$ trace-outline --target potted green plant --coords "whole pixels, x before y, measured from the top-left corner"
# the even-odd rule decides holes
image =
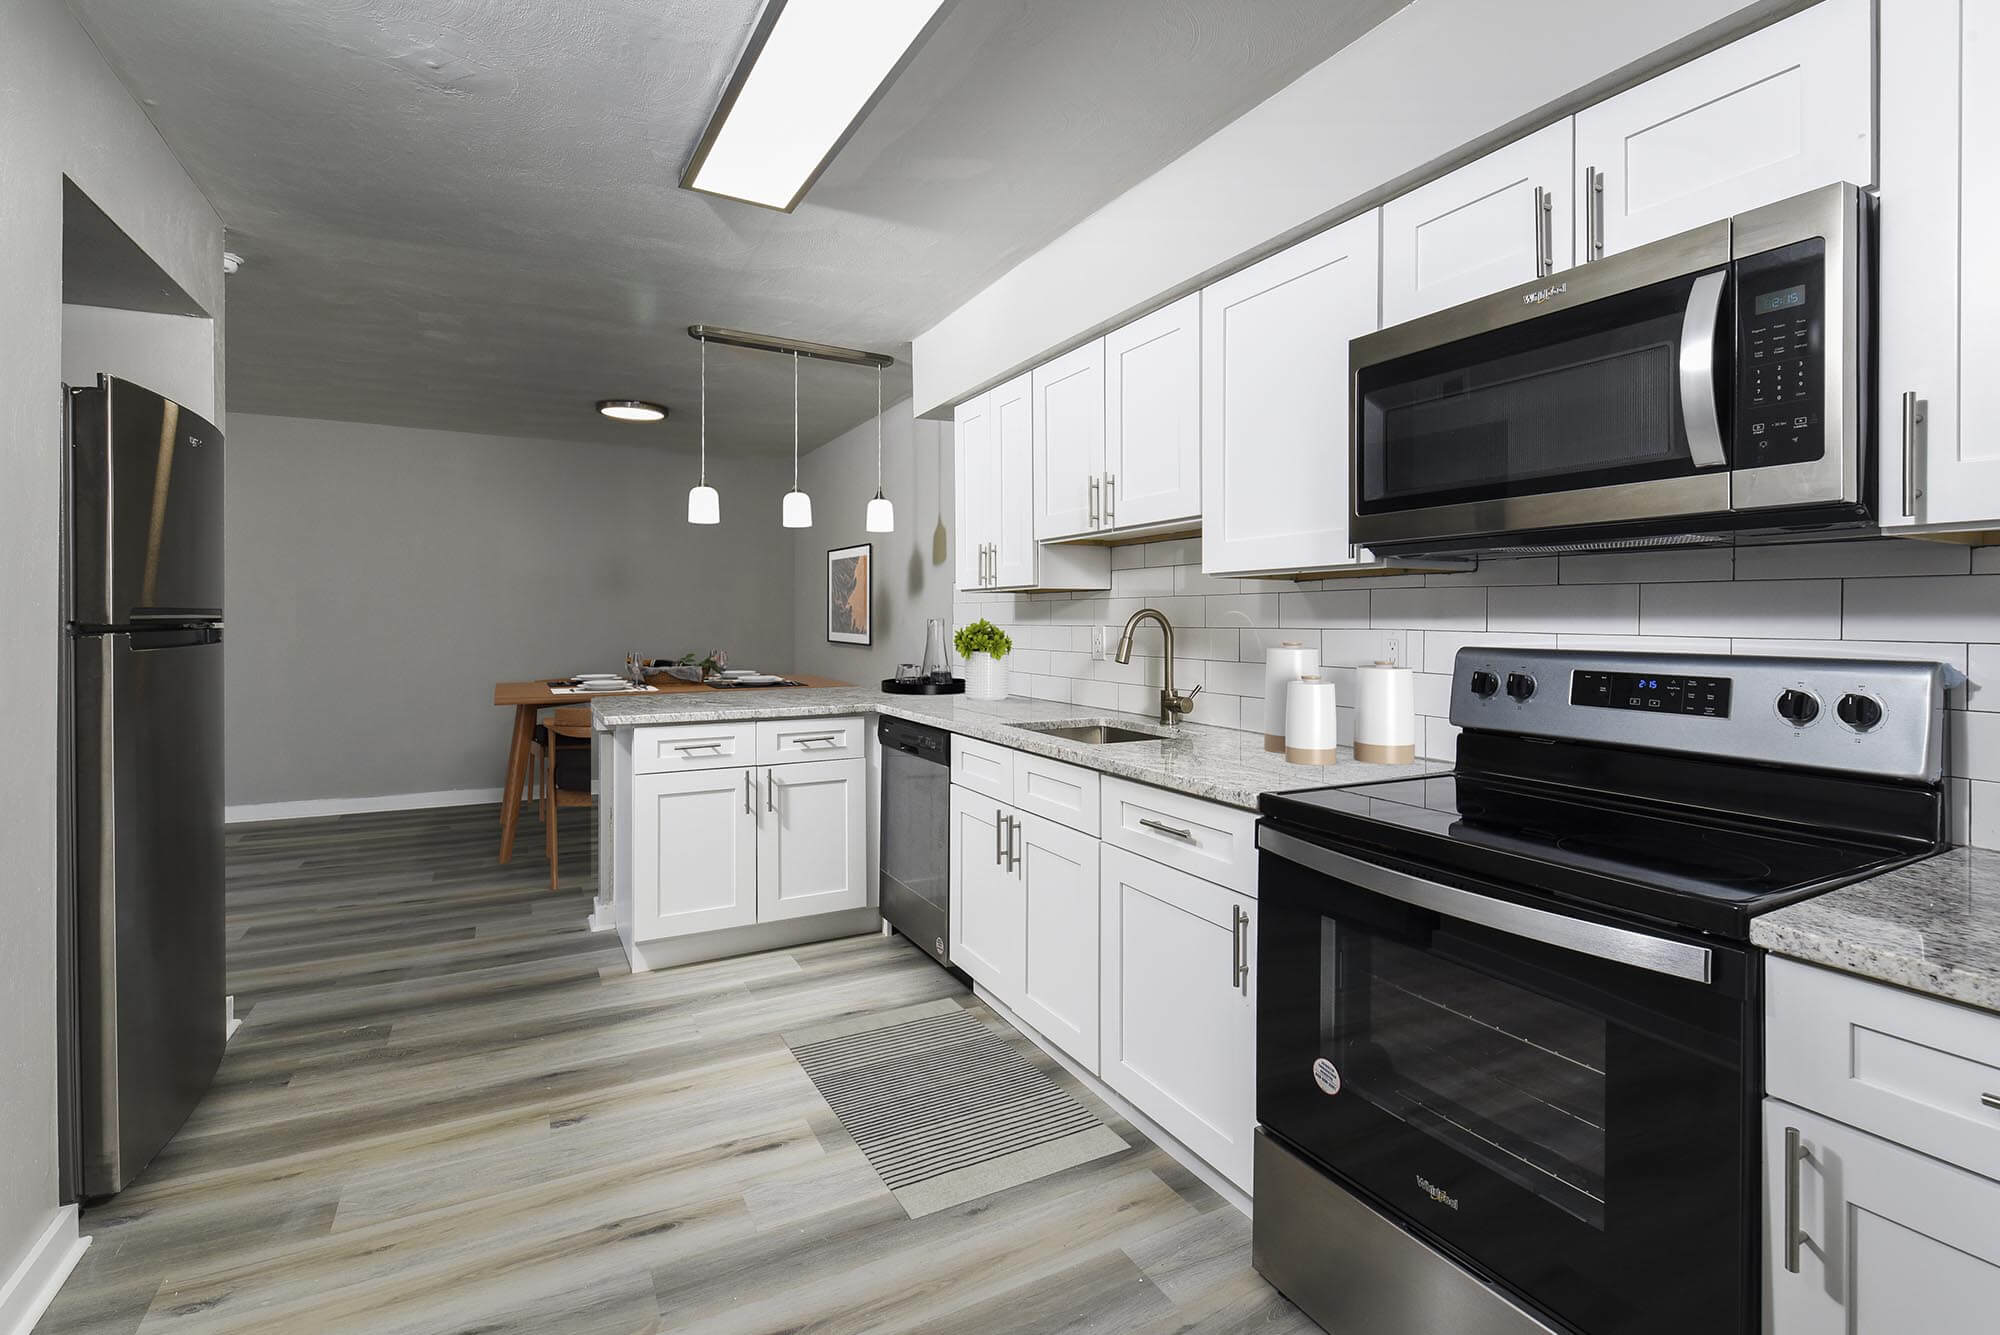
[[[1004,699],[1008,693],[1007,668],[1004,659],[1013,646],[1010,637],[990,621],[983,618],[958,628],[954,636],[954,645],[965,666],[966,695],[971,699],[992,700]]]

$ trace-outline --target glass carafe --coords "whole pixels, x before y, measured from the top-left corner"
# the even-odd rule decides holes
[[[930,618],[927,622],[923,669],[924,679],[937,684],[948,684],[952,679],[952,667],[944,618]]]

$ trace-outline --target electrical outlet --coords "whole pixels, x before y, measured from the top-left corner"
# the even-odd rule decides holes
[[[1402,631],[1390,631],[1385,633],[1383,656],[1388,662],[1396,666],[1405,667],[1409,665],[1406,658],[1406,638]]]
[[[1106,658],[1106,628],[1101,623],[1092,626],[1090,655],[1091,659],[1101,661]]]

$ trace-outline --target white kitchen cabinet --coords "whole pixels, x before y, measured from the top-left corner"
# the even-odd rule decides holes
[[[1373,560],[1349,542],[1349,340],[1378,328],[1380,212],[1373,209],[1217,282],[1201,293],[1202,464],[1203,568],[1213,576],[1333,569]]]
[[[998,508],[993,502],[998,490],[997,461],[993,438],[992,397],[988,392],[958,405],[954,411],[955,480],[957,531],[956,581],[960,591],[988,588],[995,583],[994,556],[997,550]]]
[[[1197,523],[1201,517],[1200,356],[1200,293],[1188,295],[1107,335],[1103,341],[1104,433],[1101,498],[1103,528],[1114,531],[1156,530]]]
[[[1024,914],[1024,966],[1021,990],[1013,1005],[1023,1019],[1094,1073],[1099,1067],[1099,842],[1095,837],[1045,818],[1017,815],[1016,861],[1011,874],[1019,878]]]
[[[633,936],[637,939],[654,939],[753,924],[758,918],[758,823],[756,811],[757,770],[742,768],[632,774],[631,868]]]
[[[1989,1335],[2000,1312],[2000,1184],[1784,1102],[1765,1100],[1764,1127],[1769,1335]],[[1798,1202],[1795,1219],[1787,1202]]]
[[[1101,1078],[1165,1130],[1247,1192],[1251,1185],[1252,1134],[1255,1122],[1255,900],[1107,844],[1101,848]]]
[[[989,583],[995,587],[1032,587],[1036,584],[1040,552],[1034,531],[1036,490],[1034,476],[1032,418],[1032,376],[1022,375],[990,392],[994,456],[994,491],[986,502],[993,510],[995,548]]]
[[[1980,225],[2000,204],[2000,182],[1992,168],[2000,152],[2000,39],[2000,13],[1992,5],[1960,0],[1902,0],[1883,7],[1880,22],[1880,222],[1878,304],[1878,492],[1883,526],[1983,527],[2000,520],[2000,381],[1985,371],[2000,355],[2000,308],[1991,295],[2000,285],[2000,264]]]
[[[1869,0],[1826,0],[1577,113],[1574,121],[1580,207],[1574,209],[1576,254],[1579,262],[1622,251],[1834,182],[1873,185],[1873,7]]]
[[[868,906],[866,761],[856,757],[776,765],[758,772],[764,794],[758,819],[756,920],[765,922]]]
[[[1026,921],[1022,880],[1008,868],[1006,856],[1011,812],[1002,804],[974,791],[954,784],[951,791],[950,907],[951,961],[1011,1008],[1018,1005],[1024,986],[1026,951]]]
[[[1044,541],[1092,534],[1103,527],[1101,488],[1105,454],[1104,341],[1098,338],[1035,369],[1032,375],[1032,440],[1035,507],[1032,536]]]
[[[1384,204],[1382,211],[1382,324],[1393,325],[1565,269],[1574,263],[1573,211],[1576,175],[1573,169],[1573,124],[1567,117]]]

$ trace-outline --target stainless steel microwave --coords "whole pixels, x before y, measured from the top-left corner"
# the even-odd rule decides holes
[[[1728,542],[1747,534],[1837,532],[1869,524],[1872,510],[1869,295],[1873,218],[1866,196],[1844,183],[1824,188],[1356,339],[1351,346],[1352,539],[1381,553],[1541,552]]]

